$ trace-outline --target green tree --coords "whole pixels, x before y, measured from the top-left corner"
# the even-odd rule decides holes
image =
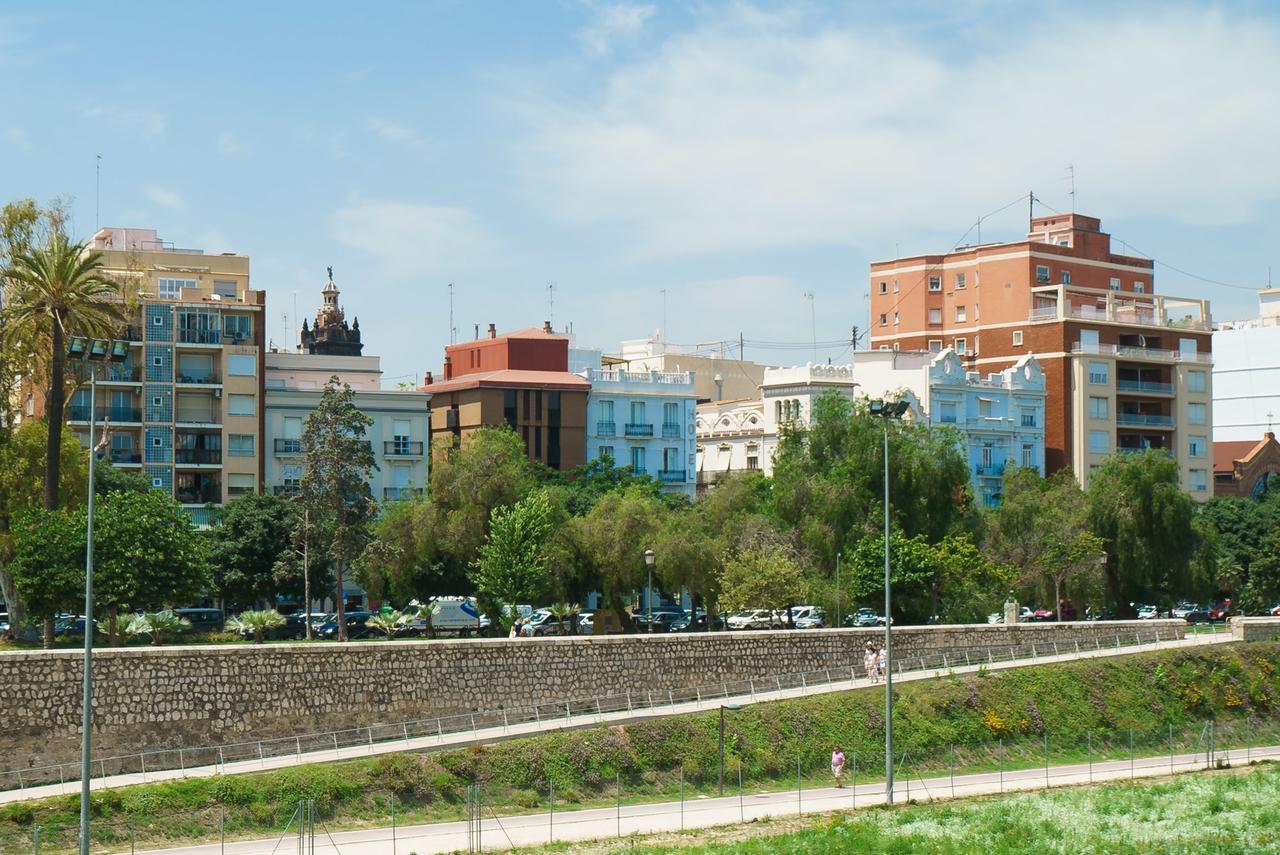
[[[276,611],[269,609],[263,610],[251,610],[240,613],[229,622],[233,632],[252,637],[255,644],[262,644],[268,632],[285,625],[286,619]]]
[[[45,408],[46,422],[62,424],[67,391],[66,346],[68,337],[75,335],[110,337],[123,315],[120,308],[118,286],[101,273],[101,253],[86,252],[84,243],[72,243],[60,232],[54,232],[45,245],[30,248],[13,258],[6,272],[11,312],[5,323],[35,342],[40,363],[48,367]],[[62,431],[50,430],[48,434],[44,488],[44,507],[50,511],[58,506]]]
[[[277,564],[292,552],[291,536],[295,523],[293,512],[287,499],[272,495],[246,494],[235,498],[224,507],[218,524],[209,534],[212,583],[223,603],[228,599],[243,605],[269,600],[277,591]]]
[[[154,646],[162,645],[165,639],[174,637],[186,629],[191,629],[191,621],[180,616],[170,609],[166,609],[147,614],[135,614],[128,616],[123,627],[124,634],[132,636],[148,636]]]
[[[54,616],[61,611],[77,611],[83,602],[84,583],[85,531],[83,514],[32,508],[22,514],[12,528],[13,554],[9,568],[22,601],[32,617],[42,620],[44,647],[53,647]]]
[[[472,581],[482,600],[488,605],[492,620],[497,621],[503,606],[537,601],[547,592],[550,580],[547,572],[545,546],[550,533],[551,507],[546,495],[539,490],[509,507],[495,507],[492,512],[488,536],[472,566]]]
[[[333,562],[336,592],[338,639],[347,641],[343,587],[343,578],[348,563],[359,557],[368,543],[375,506],[367,480],[377,467],[370,442],[364,438],[372,419],[355,407],[352,388],[334,376],[327,383],[317,407],[306,419],[302,440],[305,458],[300,497],[310,522],[326,533],[327,553]]]
[[[1089,527],[1103,542],[1106,553],[1105,580],[1107,597],[1120,614],[1131,612],[1130,602],[1167,599],[1188,593],[1208,581],[1192,578],[1192,558],[1196,549],[1196,534],[1192,526],[1193,500],[1181,489],[1179,463],[1157,449],[1138,454],[1114,454],[1092,475],[1087,497]]]
[[[622,493],[609,493],[596,503],[578,525],[581,542],[592,566],[599,575],[605,607],[622,613],[623,593],[641,588],[647,580],[643,552],[654,543],[660,526],[662,504],[644,490],[629,490]]]
[[[935,614],[937,598],[946,575],[946,567],[923,535],[908,537],[895,525],[890,536],[890,573],[892,616],[897,623],[923,624],[931,614]],[[884,535],[871,535],[861,539],[844,557],[842,581],[851,601],[875,608],[884,601]]]
[[[401,630],[409,618],[399,611],[392,610],[385,612],[380,612],[369,617],[367,621],[368,626],[384,634],[388,640],[392,640]]]
[[[790,605],[809,597],[811,579],[807,578],[801,561],[790,547],[775,540],[763,539],[734,552],[720,579],[721,597],[727,608],[733,611],[751,608],[769,608],[787,615]]]
[[[195,598],[208,586],[208,567],[204,540],[195,529],[188,514],[169,497],[157,491],[142,493],[111,493],[97,505],[95,521],[95,600],[98,608],[107,610],[111,643],[119,643],[118,618],[121,612],[156,609],[168,605],[178,605]]]
[[[107,459],[98,459],[95,464],[94,478],[95,482],[95,495],[101,497],[113,492],[130,492],[139,493],[146,492],[151,489],[150,483],[144,475],[115,467]]]

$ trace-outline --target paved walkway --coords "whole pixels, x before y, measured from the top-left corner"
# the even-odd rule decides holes
[[[884,804],[884,785],[876,783],[838,789],[829,787],[799,791],[737,793],[724,797],[514,816],[496,817],[488,809],[478,836],[484,850],[496,851],[557,841],[579,841],[743,823],[759,818],[854,809]],[[979,774],[899,779],[895,791],[897,801],[926,801],[1152,777],[1207,768],[1207,757],[1203,752]],[[468,850],[469,833],[466,821],[434,824],[389,828],[330,833],[317,823],[314,855],[390,855],[444,853]],[[146,851],[151,855],[262,855],[297,851],[297,833],[277,838]],[[1280,745],[1217,752],[1216,757],[1235,765],[1253,760],[1280,758]]]
[[[581,713],[561,718],[499,726],[341,747],[335,750],[309,751],[201,766],[114,775],[92,779],[91,789],[96,790],[185,778],[253,772],[390,753],[456,748],[481,743],[487,744],[554,731],[639,722],[674,715],[715,710],[730,703],[737,706],[865,688],[872,685],[867,679],[852,679],[724,697],[720,695],[655,707],[599,713]],[[1190,634],[1182,639],[1066,653],[956,667],[908,671],[894,677],[894,684],[932,679],[948,674],[961,674],[1127,655],[1143,652],[1230,643],[1234,640],[1230,633]],[[78,778],[60,783],[0,791],[0,804],[79,792]]]

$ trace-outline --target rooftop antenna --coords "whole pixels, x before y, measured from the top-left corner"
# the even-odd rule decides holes
[[[1073,214],[1075,211],[1075,201],[1076,193],[1074,177],[1074,167],[1071,163],[1066,166],[1067,175],[1069,182],[1069,194],[1071,201],[1071,210]]]
[[[297,290],[292,290],[293,300],[293,325],[286,330],[290,334],[291,339],[294,343],[291,347],[296,347],[300,349],[300,344],[299,337],[297,333],[296,319],[298,311],[297,306]]]
[[[100,186],[101,154],[96,154],[95,181],[95,233],[100,227]]]
[[[659,289],[662,296],[662,305],[663,309],[661,334],[669,339],[669,334],[667,328],[667,289]]]
[[[281,312],[282,336],[287,343],[290,335],[289,319],[290,317],[288,312]]]
[[[813,357],[814,363],[818,361],[816,331],[816,311],[814,299],[814,293],[811,289],[804,292],[803,296],[809,300],[811,305],[812,341],[813,339]]]
[[[548,309],[548,320],[554,329],[554,300],[555,282],[548,282],[547,285],[549,306]]]
[[[454,287],[453,283],[448,283],[449,303],[449,318],[450,344],[456,344],[456,335],[457,329],[454,322]]]

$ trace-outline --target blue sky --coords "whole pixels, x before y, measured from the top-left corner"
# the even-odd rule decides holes
[[[333,264],[349,316],[359,315],[369,351],[383,356],[387,382],[438,368],[449,336],[447,284],[453,282],[459,339],[492,321],[502,330],[539,323],[549,315],[547,283],[555,283],[554,323],[572,322],[580,344],[612,350],[665,324],[668,340],[685,343],[735,339],[801,343],[799,348],[747,346],[747,358],[790,364],[812,357],[804,342],[846,340],[852,323],[866,327],[867,262],[897,253],[948,250],[978,219],[1031,190],[1052,208],[1070,209],[1066,165],[1074,165],[1077,210],[1102,217],[1105,230],[1157,260],[1158,291],[1212,298],[1217,319],[1251,316],[1280,241],[1280,20],[1272,4],[1052,4],[1030,15],[1024,3],[984,2],[870,4],[489,2],[6,4],[0,11],[0,197],[74,197],[75,230],[86,238],[95,226],[95,155],[102,155],[101,225],[153,227],[176,245],[250,254],[254,285],[268,290],[268,335],[280,343],[316,305],[326,266]],[[982,239],[1013,239],[1025,232],[1026,204],[1016,204],[983,221]],[[838,346],[820,348],[821,359],[846,356]]]

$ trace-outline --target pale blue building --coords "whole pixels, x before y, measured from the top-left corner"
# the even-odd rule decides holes
[[[660,481],[664,490],[687,494],[692,500],[696,485],[696,402],[693,372],[628,371],[619,369],[591,368],[580,373],[590,381],[586,430],[586,457],[588,461],[607,456],[611,457],[617,466],[631,466],[636,472]]]

